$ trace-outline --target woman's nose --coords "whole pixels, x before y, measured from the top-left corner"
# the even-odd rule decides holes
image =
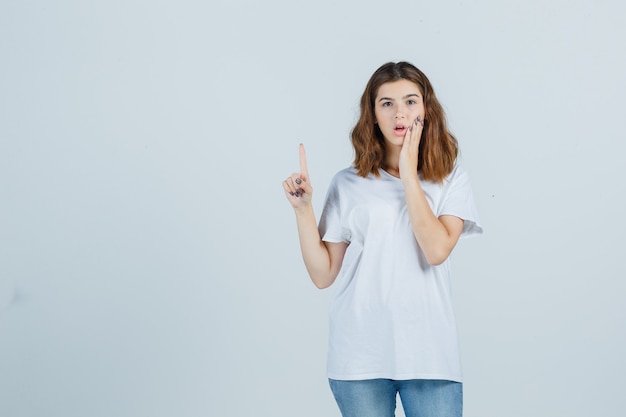
[[[407,117],[405,116],[409,113],[407,107],[401,104],[402,105],[398,105],[396,112],[395,118],[397,119]]]

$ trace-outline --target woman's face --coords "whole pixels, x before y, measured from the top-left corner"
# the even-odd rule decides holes
[[[403,141],[408,128],[416,119],[419,115],[422,121],[424,119],[425,111],[422,94],[418,86],[414,83],[408,80],[403,79],[397,81],[385,83],[378,90],[374,105],[376,121],[385,139],[386,146],[402,146]]]

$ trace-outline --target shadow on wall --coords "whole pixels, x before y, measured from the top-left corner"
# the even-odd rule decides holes
[[[7,279],[2,279],[4,280],[0,280],[0,314],[9,309],[13,305],[19,302],[19,300],[21,297],[19,292],[16,287],[15,282]]]

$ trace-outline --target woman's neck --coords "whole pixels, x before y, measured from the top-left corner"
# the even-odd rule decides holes
[[[401,147],[391,147],[387,146],[385,152],[385,159],[383,165],[383,169],[392,175],[399,177],[399,158]]]

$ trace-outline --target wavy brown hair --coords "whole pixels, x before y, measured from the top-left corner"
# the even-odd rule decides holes
[[[425,74],[413,65],[407,62],[389,63],[383,65],[375,71],[368,82],[360,102],[360,117],[351,133],[352,142],[355,152],[354,164],[360,176],[365,177],[371,173],[378,177],[385,159],[385,144],[383,135],[376,122],[374,110],[375,100],[379,89],[383,84],[400,80],[408,80],[417,85],[422,95],[425,109],[424,125],[419,146],[418,171],[424,180],[440,182],[452,171],[458,154],[458,144],[456,138],[448,131],[444,110],[435,95],[433,87]]]

